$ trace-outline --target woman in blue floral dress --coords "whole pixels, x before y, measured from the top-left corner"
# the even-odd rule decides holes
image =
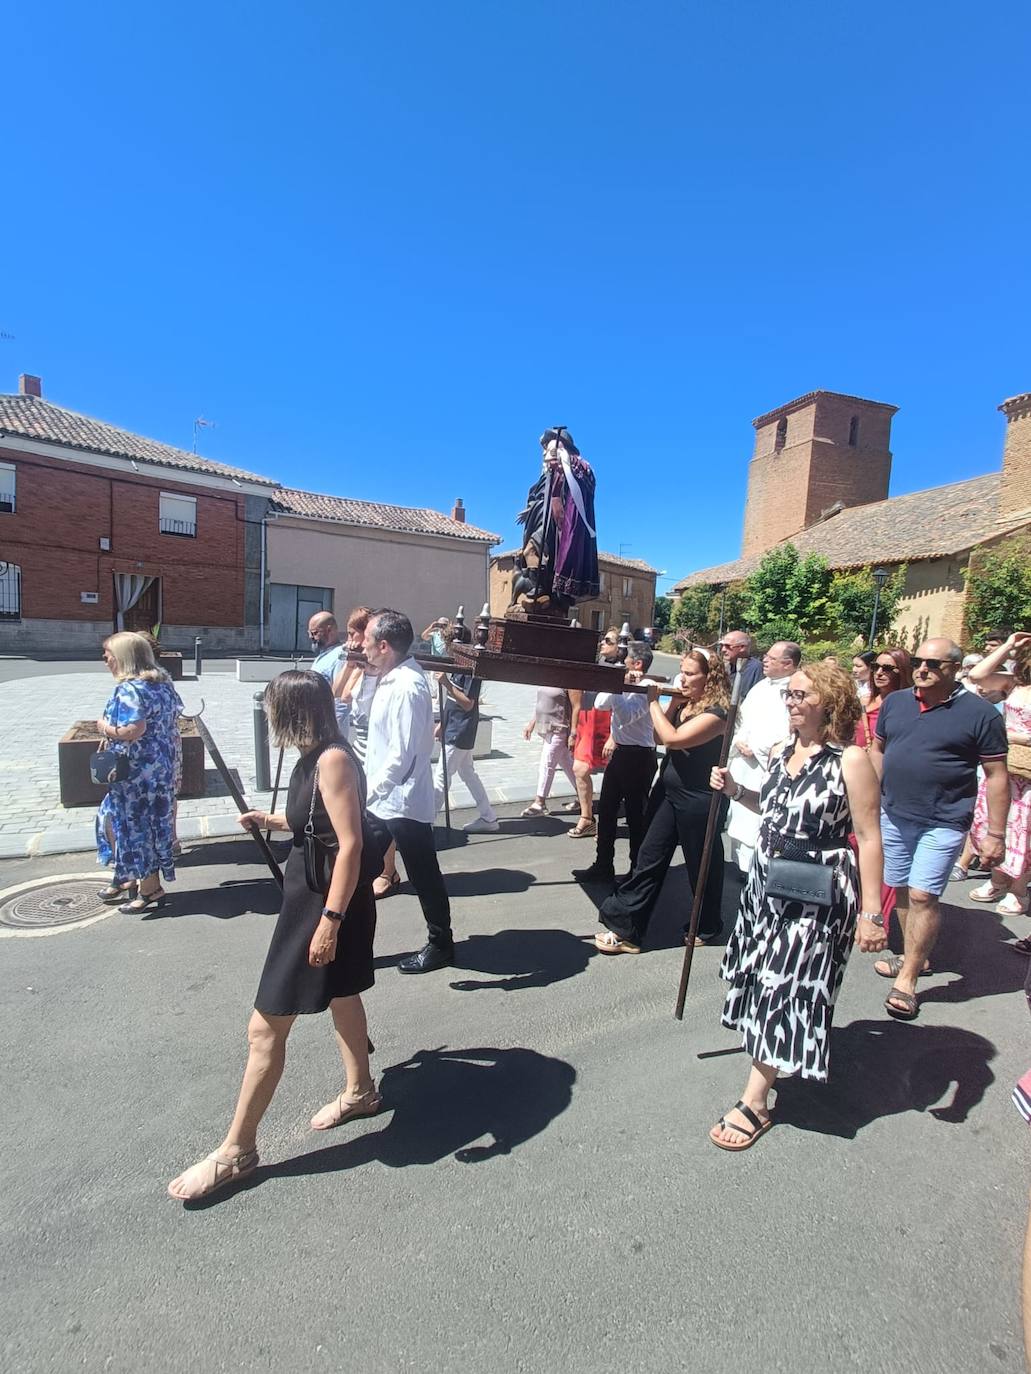
[[[99,862],[114,866],[114,881],[99,894],[106,903],[118,905],[125,914],[139,914],[166,903],[160,879],[175,880],[173,855],[177,757],[180,745],[178,719],[184,707],[166,672],[157,666],[148,639],[136,633],[119,632],[104,642],[103,657],[117,684],[97,725],[109,748],[128,757],[130,775],[123,781],[112,783],[98,811],[96,830]]]

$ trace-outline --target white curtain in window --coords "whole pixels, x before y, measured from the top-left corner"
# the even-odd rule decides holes
[[[141,574],[124,574],[114,573],[114,580],[117,630],[123,630],[125,613],[133,608],[154,580],[153,576],[145,576]]]

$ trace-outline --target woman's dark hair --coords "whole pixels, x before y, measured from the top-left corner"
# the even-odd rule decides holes
[[[265,689],[264,704],[273,743],[278,747],[295,747],[304,754],[315,748],[338,742],[339,736],[332,691],[325,677],[310,670],[288,670],[270,681]]]
[[[871,668],[876,659],[877,655],[874,651],[870,650],[856,653],[853,656],[853,662],[858,659],[865,664],[867,668]]]
[[[892,659],[898,671],[893,675],[894,679],[892,690],[909,689],[913,686],[910,656],[906,650],[898,647],[881,649],[875,656],[875,661],[882,653]],[[871,682],[873,682],[873,668],[871,674]]]
[[[385,641],[393,651],[403,656],[407,656],[414,640],[414,633],[411,622],[408,617],[393,609],[379,609],[370,618],[369,625],[375,641]]]

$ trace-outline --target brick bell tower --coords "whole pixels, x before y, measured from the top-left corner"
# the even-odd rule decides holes
[[[815,522],[834,506],[858,506],[887,498],[891,467],[890,426],[898,407],[834,392],[815,390],[752,421],[757,435],[749,471],[741,556],[757,555]]]

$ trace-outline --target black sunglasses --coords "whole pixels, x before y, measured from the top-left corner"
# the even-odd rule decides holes
[[[924,666],[932,671],[940,671],[944,664],[951,662],[951,660],[944,660],[937,658],[929,658],[913,657],[911,660],[911,667],[915,669]]]
[[[874,671],[881,671],[896,674],[900,671],[897,665],[893,663],[884,663],[877,661],[874,666]]]

